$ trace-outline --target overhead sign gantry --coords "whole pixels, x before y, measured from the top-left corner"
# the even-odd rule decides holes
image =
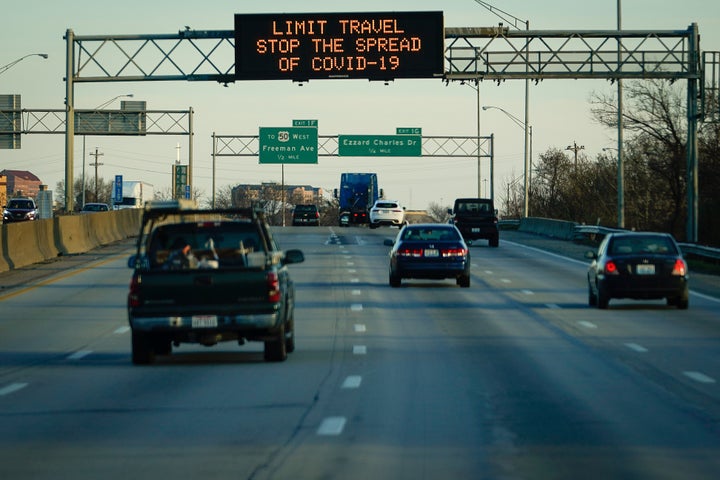
[[[72,177],[74,121],[74,84],[80,82],[177,80],[194,81],[214,81],[225,84],[244,79],[286,78],[301,81],[317,78],[366,78],[377,80],[392,78],[418,78],[425,74],[438,77],[434,41],[430,39],[440,34],[446,43],[441,48],[444,57],[442,77],[446,80],[495,81],[518,78],[539,80],[553,78],[602,78],[610,80],[658,78],[688,81],[688,242],[697,240],[697,121],[708,112],[701,111],[701,84],[704,77],[697,24],[684,30],[666,31],[543,31],[510,32],[501,28],[445,28],[427,27],[434,33],[426,40],[410,28],[412,12],[385,12],[373,24],[371,19],[359,17],[366,14],[333,14],[335,33],[348,33],[319,39],[307,33],[320,31],[320,23],[309,24],[307,20],[322,20],[318,14],[274,15],[254,18],[265,21],[275,19],[276,33],[265,22],[264,31],[255,30],[255,37],[244,37],[252,31],[241,22],[241,31],[229,30],[213,31],[184,29],[175,34],[75,36],[71,29],[66,32],[67,53],[66,92],[66,205],[72,205]],[[368,68],[380,55],[399,53],[395,70],[380,70],[383,63],[373,64],[374,72]],[[432,47],[414,59],[421,63],[413,66],[412,41],[402,41],[400,37],[421,38],[424,49],[428,41]],[[319,52],[309,51],[309,61],[303,64],[299,42],[303,41]],[[338,66],[343,55],[357,56],[367,54],[363,61],[354,60]],[[261,52],[272,44],[284,57]],[[289,77],[281,77],[281,67],[293,72]],[[315,56],[330,58],[312,64]],[[385,69],[394,64],[386,58]],[[442,12],[435,12],[436,19],[442,19]],[[296,68],[292,56],[299,57]],[[323,70],[327,61],[328,71]]]

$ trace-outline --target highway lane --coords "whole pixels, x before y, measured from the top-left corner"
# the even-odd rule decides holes
[[[129,277],[124,255],[0,299],[0,478],[148,478],[152,477],[209,478],[715,478],[720,461],[719,339],[715,299],[692,296],[689,311],[668,309],[658,302],[613,301],[606,312],[588,308],[583,264],[548,255],[506,241],[497,249],[472,246],[474,268],[471,289],[460,289],[452,282],[407,281],[397,290],[387,286],[387,249],[381,239],[396,234],[396,229],[318,228],[278,228],[280,244],[305,250],[307,262],[291,267],[298,289],[296,320],[298,348],[284,364],[263,363],[260,344],[184,347],[150,367],[132,367],[124,303]]]

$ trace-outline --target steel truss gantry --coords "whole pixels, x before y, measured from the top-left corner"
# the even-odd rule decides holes
[[[501,26],[486,28],[445,28],[446,81],[527,79],[539,81],[547,79],[660,79],[688,81],[688,165],[688,241],[697,241],[697,123],[705,113],[701,109],[701,95],[706,92],[703,86],[703,65],[697,24],[692,24],[685,30],[647,31],[608,30],[594,31],[575,31],[510,30]],[[234,81],[234,30],[192,30],[187,27],[176,34],[154,35],[104,35],[76,36],[72,30],[67,30],[65,38],[67,47],[66,150],[66,177],[72,175],[73,101],[74,84],[85,82],[144,81],[178,80],[185,81],[213,81],[226,84]],[[716,66],[719,59],[715,56],[709,58]],[[66,204],[72,200],[66,191]]]
[[[75,112],[81,119],[85,113],[88,117],[101,116],[109,118],[108,124],[112,125],[114,119],[123,124],[136,120],[139,114],[143,114],[145,122],[143,135],[191,135],[192,118],[193,110],[147,110],[139,111],[104,109],[86,110],[77,108]],[[66,126],[65,109],[23,109],[19,110],[0,110],[0,124],[8,124],[19,117],[20,125],[19,130],[5,131],[0,131],[0,135],[11,134],[66,134]],[[120,130],[113,132],[109,132],[101,125],[96,122],[86,122],[80,128],[76,128],[75,135],[120,136],[137,136],[137,133]]]
[[[486,137],[446,136],[422,136],[422,157],[478,158],[478,179],[480,175],[480,158],[490,158],[490,178],[494,176],[494,135]],[[212,171],[212,203],[215,204],[216,157],[258,157],[260,148],[259,135],[219,135],[213,134]],[[338,136],[318,135],[318,157],[338,157]]]

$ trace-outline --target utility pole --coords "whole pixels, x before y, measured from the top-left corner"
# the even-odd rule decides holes
[[[98,147],[96,147],[95,152],[88,155],[96,157],[94,163],[89,164],[89,166],[95,167],[95,182],[94,199],[96,203],[98,200],[98,167],[104,164],[98,162],[98,157],[105,155],[98,152]]]
[[[566,147],[566,150],[573,151],[574,153],[574,161],[575,169],[577,172],[578,153],[580,150],[584,150],[586,148],[583,146],[578,146],[576,142],[574,140],[573,145]]]

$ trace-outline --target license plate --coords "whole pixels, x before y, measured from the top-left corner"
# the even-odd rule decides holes
[[[217,327],[218,323],[217,316],[211,315],[204,315],[200,316],[192,316],[192,328],[210,328]]]
[[[425,249],[424,254],[425,257],[438,257],[439,255],[439,251],[436,249]]]
[[[636,273],[639,275],[654,275],[655,273],[655,265],[653,264],[640,264],[636,266]]]
[[[475,228],[471,228],[471,232],[474,233],[480,233],[481,229],[478,227],[473,227]]]

